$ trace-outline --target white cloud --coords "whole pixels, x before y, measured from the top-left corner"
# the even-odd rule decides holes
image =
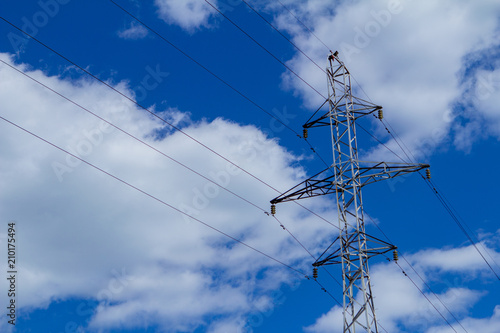
[[[443,271],[458,272],[477,272],[482,270],[490,274],[489,268],[481,256],[473,245],[445,250],[432,249],[420,251],[414,255],[415,259],[419,266],[425,267],[427,269],[438,269]],[[500,253],[497,253],[493,248],[488,248],[484,242],[476,243],[477,250],[478,248],[484,257],[490,262],[500,262]]]
[[[463,331],[453,317],[457,318],[463,326],[467,328],[469,332],[492,332],[498,321],[498,305],[491,318],[475,318],[469,316],[469,312],[486,293],[485,291],[465,287],[456,276],[445,275],[445,273],[460,271],[470,272],[483,270],[482,259],[472,255],[472,247],[433,249],[406,256],[418,272],[418,275],[400,259],[400,264],[405,273],[394,263],[375,264],[370,269],[377,318],[380,325],[388,332],[426,332],[430,333],[445,332],[452,332],[451,328],[445,323],[441,315],[456,328]],[[308,332],[312,333],[335,332],[342,332],[342,309],[335,305],[329,312],[319,317],[313,325],[304,329]],[[433,295],[428,286],[437,294],[439,300]],[[433,303],[431,305],[426,297]],[[440,315],[435,308],[442,314]]]
[[[92,329],[159,325],[168,331],[190,331],[201,325],[214,332],[223,332],[226,327],[242,327],[246,315],[256,308],[272,308],[272,292],[301,277],[279,264],[219,234],[4,122],[0,121],[2,163],[0,167],[1,191],[1,209],[5,217],[17,221],[20,253],[19,280],[24,292],[18,298],[19,306],[25,310],[47,307],[52,301],[76,298],[99,300],[100,304],[89,324]],[[183,168],[36,84],[2,64],[0,90],[3,116],[122,179],[264,252],[294,267],[309,270],[311,259],[271,217]],[[83,80],[72,82],[55,77],[48,77],[40,71],[30,71],[29,74],[134,135],[267,210],[276,193],[242,172],[237,172],[225,161],[215,156],[180,133],[168,131],[164,139],[155,139],[154,133],[167,129],[166,125],[96,82]],[[253,126],[242,126],[220,118],[210,122],[190,122],[184,125],[185,131],[273,186],[285,191],[304,177],[304,170],[290,165],[298,159]],[[337,231],[323,221],[307,215],[295,205],[284,205],[277,210],[281,220],[314,254],[323,251],[322,241],[330,238]],[[323,210],[334,216],[324,200],[314,200],[313,208]],[[178,121],[183,119],[179,110],[166,110],[162,114]],[[225,320],[210,324],[205,318],[215,315]],[[6,234],[1,230],[0,247],[5,248]],[[117,89],[132,93],[124,83],[119,83]],[[84,302],[81,311],[90,311],[88,304]],[[0,59],[12,63],[3,53]]]
[[[147,36],[148,34],[148,30],[143,26],[133,22],[131,23],[129,27],[125,29],[118,32],[118,36],[121,38],[126,39],[141,39]]]
[[[471,104],[472,108],[468,109],[469,112],[464,116],[466,123],[461,126],[457,126],[460,134],[469,137],[469,141],[464,144],[460,141],[466,148],[470,148],[470,138],[475,135],[480,136],[491,135],[500,138],[500,111],[498,107],[500,104],[500,61],[497,61],[493,70],[478,69],[472,77],[468,80],[470,92],[466,101]]]
[[[304,328],[304,332],[318,333],[322,333],[331,332],[335,333],[344,331],[342,325],[343,321],[342,308],[335,306],[327,313],[323,315],[317,320],[315,324]]]
[[[313,3],[291,2],[297,13],[312,29],[317,36],[334,50],[339,50],[342,58],[353,75],[374,102],[384,107],[386,118],[409,147],[418,157],[426,156],[446,140],[455,118],[461,110],[454,110],[452,105],[463,96],[459,73],[464,65],[464,56],[491,42],[497,27],[500,4],[496,1],[471,2],[467,1],[442,1],[438,2],[392,1],[377,0],[373,1],[345,1],[334,7],[330,2],[317,1]],[[276,19],[280,27],[289,31],[294,37],[294,42],[320,65],[326,65],[327,49],[313,36],[304,29],[297,29],[298,24],[292,16],[284,12]],[[321,91],[326,92],[325,75],[306,58],[298,53],[288,64],[307,81]],[[305,99],[308,107],[314,109],[321,104],[322,98],[292,75],[284,73],[284,81]],[[366,158],[388,157],[383,148]],[[380,125],[377,136],[388,138]],[[367,98],[354,84],[356,95]],[[388,140],[388,146],[397,151],[395,143]],[[491,105],[495,105],[492,98]]]
[[[169,24],[175,24],[190,32],[192,32],[201,27],[207,27],[210,16],[215,13],[212,7],[203,0],[156,0],[155,2],[159,10],[159,16]],[[210,1],[214,6],[218,6],[216,1]]]

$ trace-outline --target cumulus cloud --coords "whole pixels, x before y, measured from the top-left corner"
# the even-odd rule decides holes
[[[459,73],[464,67],[464,58],[485,44],[496,31],[500,6],[496,1],[471,2],[465,1],[418,2],[410,1],[378,1],[344,1],[333,7],[329,1],[304,2],[296,1],[289,2],[297,16],[303,19],[317,36],[334,50],[338,50],[350,71],[375,103],[383,106],[386,112],[386,118],[401,136],[403,140],[418,157],[427,156],[439,145],[446,141],[455,119],[461,115],[462,110],[453,107],[463,96]],[[292,34],[296,44],[319,64],[325,64],[328,51],[311,33],[299,26],[292,16],[285,12],[276,19],[279,26]],[[324,75],[319,69],[299,53],[287,63],[300,75],[320,91],[326,91]],[[321,104],[322,98],[292,75],[284,73],[285,83],[304,98],[307,106],[314,109]],[[362,98],[367,98],[354,82],[355,93]],[[396,144],[387,138],[389,148],[398,150]],[[374,152],[370,158],[375,155],[386,157],[382,149]],[[380,138],[387,135],[380,127],[376,127]],[[490,104],[495,105],[492,98]]]
[[[212,7],[203,0],[155,0],[156,4],[159,9],[159,16],[169,24],[175,24],[190,32],[192,32],[198,28],[203,27],[207,27],[209,18],[215,12]],[[217,1],[212,1],[213,5],[217,6]]]
[[[47,307],[51,302],[69,299],[91,300],[99,304],[95,311],[88,303],[76,310],[90,313],[89,330],[141,327],[157,325],[168,331],[188,331],[204,326],[208,331],[223,332],[228,327],[244,327],[246,315],[254,309],[272,307],[274,291],[301,278],[298,274],[104,174],[1,120],[0,131],[3,162],[0,167],[2,187],[1,210],[6,218],[17,221],[22,255],[19,279],[24,291],[18,298],[19,306],[25,311]],[[182,167],[5,66],[1,64],[0,94],[2,98],[2,116],[10,120],[184,212],[296,268],[307,270],[311,264],[309,255],[268,215]],[[170,130],[167,125],[98,83],[85,80],[71,81],[13,64],[8,55],[2,54],[1,59],[41,81],[144,141],[266,210],[275,192],[181,134]],[[189,121],[182,124],[184,131],[278,189],[286,190],[304,177],[304,170],[292,165],[298,159],[254,126],[244,126],[222,119],[211,121]],[[280,212],[280,220],[313,254],[323,250],[322,241],[334,236],[336,230],[325,222],[309,216],[294,205],[285,206]],[[182,121],[181,110],[157,110],[172,120]],[[318,200],[311,207],[333,214],[324,201]],[[130,88],[124,83],[120,83],[115,87],[131,95]],[[223,318],[216,322],[206,322],[207,316]],[[1,233],[0,246],[5,247],[6,234]]]

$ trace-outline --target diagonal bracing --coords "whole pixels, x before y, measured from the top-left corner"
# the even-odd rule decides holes
[[[336,52],[328,56],[329,65],[327,69],[329,110],[325,113],[318,115],[319,110],[303,125],[305,138],[309,128],[330,126],[333,157],[333,164],[329,167],[299,184],[271,201],[273,214],[277,203],[330,194],[335,194],[338,214],[340,233],[332,243],[314,263],[316,277],[316,268],[323,265],[341,264],[342,268],[343,282],[343,331],[351,333],[363,331],[378,333],[378,330],[371,287],[368,263],[370,258],[397,248],[393,245],[366,234],[361,190],[363,186],[383,180],[418,171],[430,167],[426,164],[414,164],[359,161],[356,132],[356,120],[376,112],[379,119],[383,119],[382,108],[352,95],[350,74]]]

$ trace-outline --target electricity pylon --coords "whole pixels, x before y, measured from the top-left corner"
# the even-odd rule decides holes
[[[319,110],[303,125],[305,138],[309,128],[330,126],[333,154],[333,165],[299,184],[271,201],[273,214],[277,203],[335,193],[337,206],[340,232],[334,241],[314,263],[314,277],[317,277],[317,267],[324,265],[341,264],[343,279],[343,332],[353,333],[362,331],[378,333],[378,329],[370,280],[368,261],[372,257],[396,249],[395,246],[367,234],[365,228],[361,189],[365,185],[428,168],[428,164],[413,164],[359,161],[356,131],[356,121],[362,117],[375,113],[380,120],[383,116],[382,108],[352,95],[350,74],[336,52],[328,56],[329,64],[327,69],[328,87],[328,97],[329,111],[315,118]]]

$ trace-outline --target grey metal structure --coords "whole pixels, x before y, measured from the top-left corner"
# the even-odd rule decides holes
[[[372,257],[395,249],[395,246],[367,234],[366,235],[361,190],[365,185],[428,168],[427,164],[412,164],[359,161],[355,122],[360,118],[378,111],[378,118],[382,118],[382,108],[352,95],[350,74],[336,52],[328,56],[329,64],[327,71],[329,93],[327,101],[330,109],[324,114],[319,116],[315,113],[303,127],[305,136],[307,136],[307,129],[325,126],[330,126],[333,154],[333,165],[299,184],[271,201],[274,212],[277,203],[330,194],[336,194],[340,234],[313,264],[314,268],[324,265],[341,264],[343,279],[343,321],[344,332],[378,332],[378,328],[371,288],[368,261]],[[315,268],[314,278],[318,274]]]

